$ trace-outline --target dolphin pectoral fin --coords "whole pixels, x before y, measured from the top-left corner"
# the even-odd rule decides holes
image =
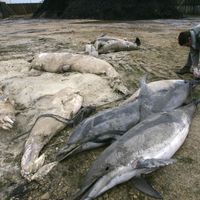
[[[139,160],[136,167],[138,169],[151,169],[149,170],[165,166],[172,164],[177,160],[173,159],[145,159],[145,160],[143,159],[141,160]]]
[[[144,178],[140,177],[133,177],[135,178],[131,179],[131,181],[136,189],[145,194],[151,197],[158,199],[163,199],[162,195],[151,186]]]

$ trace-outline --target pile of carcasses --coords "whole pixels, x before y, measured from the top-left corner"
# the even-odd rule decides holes
[[[57,157],[60,161],[68,157],[85,150],[96,148],[103,145],[109,145],[92,164],[83,182],[82,187],[73,199],[90,200],[94,199],[108,190],[119,184],[131,180],[137,189],[146,194],[155,198],[162,198],[162,195],[158,192],[141,177],[142,174],[147,174],[161,167],[174,163],[175,160],[171,158],[183,143],[187,136],[192,119],[199,101],[195,100],[186,103],[192,88],[200,82],[195,80],[164,80],[153,82],[146,84],[145,80],[143,79],[139,90],[130,98],[121,105],[117,107],[100,112],[82,121],[75,129],[66,145],[60,151]]]
[[[90,200],[94,199],[113,187],[124,182],[131,180],[135,187],[142,192],[155,198],[162,198],[162,195],[143,179],[141,175],[149,173],[161,167],[174,163],[176,161],[172,157],[183,143],[187,136],[194,112],[199,101],[189,99],[192,88],[199,84],[200,81],[194,80],[164,80],[146,83],[146,76],[140,82],[140,89],[133,94],[130,98],[117,107],[102,111],[82,121],[74,130],[67,143],[60,151],[55,162],[44,165],[45,158],[45,154],[39,155],[42,149],[55,134],[65,128],[67,123],[62,119],[67,119],[73,121],[72,116],[75,116],[82,107],[83,97],[74,92],[70,92],[65,88],[59,91],[53,96],[48,99],[49,104],[46,110],[51,110],[54,117],[57,117],[57,121],[45,113],[41,118],[38,118],[30,131],[30,134],[24,146],[24,150],[21,162],[21,175],[29,181],[36,180],[45,175],[62,160],[86,150],[93,149],[105,145],[107,147],[94,162],[90,168],[87,174],[80,190],[73,198],[75,200]],[[83,73],[91,73],[99,75],[106,75],[110,86],[113,90],[121,93],[125,95],[129,94],[128,89],[124,86],[120,76],[110,64],[103,60],[86,55],[67,53],[41,53],[32,60],[32,68],[38,70],[55,73],[61,73],[72,71]],[[140,45],[139,39],[131,46],[127,41],[123,41],[107,37],[103,37],[96,40],[93,45],[89,46],[88,53],[92,55],[109,52],[114,52],[120,50],[132,50]],[[0,126],[4,129],[12,129],[14,122],[14,107],[5,99],[3,102],[9,116],[0,117]],[[40,98],[42,100],[38,104],[44,105],[44,99]]]

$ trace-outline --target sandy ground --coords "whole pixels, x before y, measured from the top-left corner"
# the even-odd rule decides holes
[[[29,20],[25,19],[9,20],[0,20],[0,71],[5,74],[1,81],[7,78],[6,72],[11,77],[10,71],[14,68],[19,68],[18,73],[15,71],[16,76],[28,71],[29,65],[28,61],[35,54],[41,52],[83,52],[85,45],[103,33],[113,36],[130,39],[135,39],[136,36],[140,37],[142,45],[140,50],[128,52],[111,53],[100,57],[110,62],[121,75],[125,83],[132,92],[136,90],[138,86],[138,80],[145,72],[149,72],[149,81],[165,79],[175,79],[180,78],[175,74],[175,70],[184,65],[187,57],[187,53],[188,49],[179,47],[177,43],[177,37],[180,31],[191,27],[199,23],[199,18],[189,18],[191,19],[177,20],[121,21],[120,22],[102,21],[76,20]],[[41,200],[49,199],[52,200],[69,200],[79,187],[84,175],[91,163],[102,150],[102,149],[83,153],[68,160],[64,161],[54,168],[52,172],[40,182],[27,184],[20,175],[20,165],[21,153],[25,138],[21,138],[15,142],[11,142],[12,137],[17,135],[22,130],[16,126],[13,132],[0,131],[0,199]],[[178,159],[177,163],[159,170],[148,176],[148,180],[163,194],[165,200],[196,200],[200,199],[200,163],[199,159],[200,155],[200,144],[199,127],[200,113],[198,110],[193,121],[190,132],[184,144],[174,157]],[[111,190],[97,199],[102,200],[131,200],[135,199],[144,200],[150,200],[151,198],[145,196],[135,190],[130,183],[126,183]],[[63,145],[67,139],[72,130],[67,129],[54,138],[44,149],[47,153],[47,161],[53,161],[57,152]],[[199,89],[197,88],[193,95],[199,96]],[[193,78],[190,75],[181,78]],[[18,189],[11,192],[16,186]]]

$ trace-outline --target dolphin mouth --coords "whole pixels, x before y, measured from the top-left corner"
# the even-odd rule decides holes
[[[81,144],[69,144],[67,145],[60,150],[56,156],[56,160],[59,162],[65,159],[74,154],[81,148]]]

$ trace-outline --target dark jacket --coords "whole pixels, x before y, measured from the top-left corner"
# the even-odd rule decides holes
[[[197,67],[199,63],[199,59],[200,43],[200,23],[199,25],[191,29],[190,31],[192,42],[192,46],[191,44],[190,50],[187,61],[185,65],[188,66],[190,66]]]

